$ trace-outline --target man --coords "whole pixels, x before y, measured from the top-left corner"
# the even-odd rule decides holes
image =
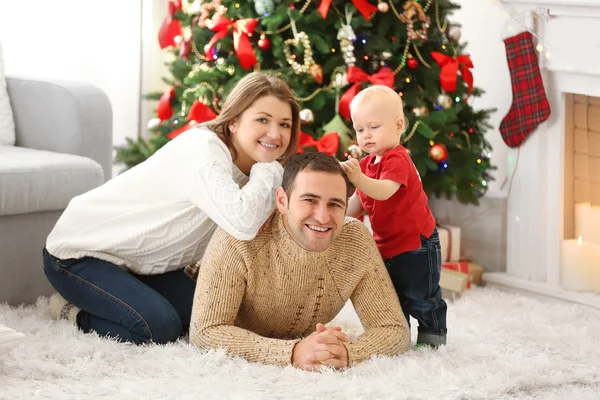
[[[365,360],[374,355],[395,355],[407,350],[410,344],[409,329],[393,287],[377,248],[367,228],[357,220],[345,217],[351,186],[336,159],[322,153],[307,153],[290,158],[285,168],[282,185],[276,192],[277,213],[269,224],[252,241],[240,241],[217,229],[203,258],[199,272],[191,320],[190,341],[201,348],[225,348],[230,354],[242,357],[252,362],[281,365],[292,364],[298,368],[317,369],[324,365],[343,368]],[[366,331],[353,343],[339,328],[325,328],[323,324],[331,320],[342,308],[350,298]]]

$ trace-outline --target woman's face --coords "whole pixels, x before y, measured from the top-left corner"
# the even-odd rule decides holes
[[[271,162],[276,160],[284,154],[289,144],[292,131],[292,110],[291,105],[273,96],[268,95],[258,99],[240,115],[238,119],[229,126],[232,136],[232,141],[237,151],[237,158],[234,162],[244,173],[249,174],[252,165],[257,162]]]

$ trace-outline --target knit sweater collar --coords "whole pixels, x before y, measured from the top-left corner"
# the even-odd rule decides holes
[[[292,259],[303,263],[307,263],[315,265],[324,265],[325,260],[327,260],[333,251],[333,242],[328,249],[322,252],[309,251],[300,246],[291,236],[286,229],[283,222],[282,214],[278,212],[273,222],[272,231],[274,241],[281,250],[283,252]]]

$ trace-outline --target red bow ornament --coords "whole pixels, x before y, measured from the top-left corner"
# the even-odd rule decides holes
[[[159,31],[158,37],[159,41],[160,48],[163,49],[167,47],[176,45],[175,38],[182,35],[182,31],[181,26],[179,20],[173,18],[173,17],[177,11],[182,10],[182,3],[178,0],[171,0],[168,4],[169,15],[165,17]]]
[[[469,68],[473,68],[473,64],[469,56],[465,55],[460,55],[456,57],[451,57],[439,52],[430,52],[433,58],[441,67],[440,80],[441,88],[447,92],[453,92],[456,90],[457,80],[457,74],[460,69],[463,80],[468,84],[468,94],[467,98],[471,95],[473,87],[473,75]]]
[[[337,152],[339,145],[339,138],[337,132],[330,132],[325,134],[318,140],[316,140],[311,136],[301,131],[300,134],[297,152],[299,154],[304,152],[303,147],[315,147],[320,152],[334,156]]]
[[[363,15],[366,20],[370,20],[371,14],[378,10],[377,6],[372,5],[368,1],[364,0],[352,0],[352,2],[358,11]],[[322,0],[318,10],[321,15],[325,19],[328,13],[332,0]]]
[[[171,104],[171,100],[175,98],[175,90],[173,86],[172,86],[162,95],[158,103],[156,111],[158,118],[162,121],[172,118],[173,112]]]
[[[254,50],[251,44],[250,39],[259,20],[252,18],[243,19],[234,21],[224,17],[220,17],[216,24],[211,29],[216,33],[205,47],[206,56],[213,60],[212,50],[215,44],[222,38],[228,34],[230,26],[233,30],[234,48],[241,64],[242,68],[247,69],[258,63]]]
[[[182,133],[186,131],[196,125],[200,123],[212,120],[217,116],[211,108],[205,104],[197,100],[196,99],[190,108],[187,118],[188,122],[179,128],[171,132],[166,136],[173,139]]]
[[[354,84],[340,98],[339,110],[340,114],[348,120],[350,119],[350,103],[352,100],[360,90],[361,83],[368,81],[374,84],[387,86],[393,89],[394,87],[394,74],[393,70],[387,67],[383,67],[376,73],[372,75],[369,75],[358,67],[353,66],[349,66],[347,73],[347,81]]]

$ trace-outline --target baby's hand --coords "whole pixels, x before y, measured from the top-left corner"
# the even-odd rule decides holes
[[[340,164],[351,182],[356,186],[356,182],[363,174],[361,170],[359,161],[355,158],[351,158],[346,161]]]

